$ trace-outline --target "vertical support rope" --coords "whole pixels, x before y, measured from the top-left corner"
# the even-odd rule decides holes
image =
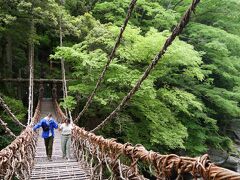
[[[30,57],[29,72],[30,76],[29,77],[29,89],[28,104],[28,124],[27,122],[28,126],[30,124],[31,116],[31,104],[32,96],[31,98],[32,94],[31,92],[32,90],[31,85],[32,87],[32,82],[31,78],[32,70],[31,58]],[[30,47],[29,50],[31,49]]]
[[[32,121],[33,116],[33,112],[34,98],[33,100],[34,96],[34,90],[33,92],[34,83],[33,78],[34,80],[34,44],[32,41],[31,53],[31,57],[32,69],[31,76],[32,74],[31,79],[31,112],[30,110],[31,114],[31,123]],[[32,25],[31,30],[33,34],[34,32],[34,22],[32,22]]]
[[[67,92],[67,87],[66,80],[65,71],[64,60],[65,59],[61,58],[61,65],[62,75],[63,83],[62,81],[63,91],[63,98],[65,102],[65,98],[66,99],[68,95]],[[62,24],[62,13],[59,20],[59,33],[60,43],[60,47],[64,46],[63,45],[63,39]],[[73,121],[72,118],[71,112],[68,108],[64,108],[67,116],[69,116],[71,122]],[[61,4],[62,4],[65,2],[62,0],[60,0]]]
[[[95,128],[92,130],[90,131],[93,132],[101,128],[109,121],[117,115],[117,114],[126,104],[132,97],[137,91],[140,87],[142,83],[148,76],[152,70],[157,64],[159,60],[160,60],[167,50],[168,48],[179,34],[181,33],[184,28],[188,23],[190,19],[191,14],[195,9],[200,0],[193,0],[191,5],[187,10],[183,16],[180,22],[174,29],[172,33],[167,39],[165,42],[165,43],[160,51],[155,57],[149,65],[141,77],[137,82],[135,85],[127,95],[123,98],[121,102],[113,112]]]
[[[65,80],[64,82],[65,78],[65,73],[64,60],[65,59],[61,58],[61,65],[62,77],[63,81],[62,82],[63,93],[63,97],[64,101],[67,96],[65,85]],[[59,20],[59,33],[60,43],[60,47],[62,47],[63,43],[63,42],[62,38],[63,40],[62,25],[62,14]],[[65,108],[65,110],[67,114],[67,110]]]
[[[108,60],[102,72],[99,77],[94,89],[88,99],[83,109],[79,114],[75,120],[74,119],[75,124],[82,116],[87,110],[89,106],[92,101],[92,100],[95,95],[95,94],[101,83],[110,64],[113,59],[114,56],[117,49],[120,44],[122,37],[123,33],[125,30],[132,13],[135,5],[137,1],[138,0],[132,0],[129,5],[127,15],[125,19],[124,23],[121,28],[115,44],[112,50],[110,56],[109,54]]]
[[[33,66],[34,50],[33,34],[34,32],[34,20],[32,16],[31,23],[31,36],[29,40],[29,94],[28,101],[29,99],[28,106],[28,125],[30,124],[32,119],[33,113]]]

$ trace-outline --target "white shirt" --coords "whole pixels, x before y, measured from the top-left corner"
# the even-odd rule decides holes
[[[49,126],[49,136],[47,137],[51,137],[52,135],[52,133],[50,127],[50,120],[48,116],[47,115],[44,119],[48,120],[46,121],[48,126]]]
[[[65,123],[64,123],[60,125],[60,129],[62,130],[62,133],[60,134],[65,135],[70,135],[71,133],[72,128],[73,128],[72,124],[68,124],[68,125]]]
[[[52,135],[50,128],[49,131],[49,137],[53,136]]]

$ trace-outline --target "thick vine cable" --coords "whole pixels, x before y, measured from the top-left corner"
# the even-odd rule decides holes
[[[12,119],[12,120],[20,126],[24,128],[27,127],[21,123],[11,111],[10,109],[4,101],[2,97],[0,97],[0,106],[2,106],[7,113]]]
[[[168,48],[179,34],[181,33],[184,28],[188,23],[190,19],[191,14],[195,9],[200,0],[193,0],[191,5],[187,10],[183,16],[180,22],[174,29],[172,32],[172,33],[167,39],[164,44],[162,48],[149,65],[141,77],[137,82],[135,85],[127,95],[123,98],[121,102],[113,112],[95,128],[92,130],[90,131],[93,132],[100,129],[101,128],[109,121],[116,116],[119,111],[121,110],[137,91],[140,87],[143,81],[147,78],[151,71],[157,64],[159,60],[160,60],[167,50]]]
[[[16,138],[16,135],[7,127],[7,123],[4,122],[1,118],[0,116],[0,123],[3,128],[4,128],[5,132],[12,136],[12,137]]]
[[[96,92],[100,85],[102,81],[103,80],[107,70],[110,64],[113,59],[114,56],[117,49],[120,44],[122,37],[127,25],[132,13],[134,8],[137,1],[138,0],[132,0],[129,5],[127,15],[124,21],[124,23],[121,28],[115,44],[108,58],[108,60],[102,72],[99,77],[94,89],[88,99],[84,107],[77,117],[74,121],[76,123],[82,116],[87,110],[89,106],[92,101],[93,97],[95,96]]]

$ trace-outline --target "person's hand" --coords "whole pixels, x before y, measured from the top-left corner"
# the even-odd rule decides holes
[[[34,127],[34,123],[32,121],[29,125],[30,127]]]

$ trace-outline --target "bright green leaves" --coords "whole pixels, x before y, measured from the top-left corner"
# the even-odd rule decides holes
[[[226,121],[227,121],[232,118],[236,118],[240,116],[240,109],[238,105],[240,98],[240,93],[238,92],[232,92],[222,88],[216,88],[210,89],[203,87],[198,87],[198,88],[202,93],[204,97],[205,100],[212,106],[214,106],[215,114],[219,114],[220,115],[219,119],[224,120],[226,117]]]
[[[158,96],[159,100],[165,104],[171,111],[171,112],[179,122],[180,121],[187,129],[188,138],[184,142],[184,147],[186,147],[186,152],[196,155],[203,152],[207,150],[208,146],[215,147],[219,147],[219,144],[223,142],[223,138],[217,134],[218,129],[216,120],[208,117],[206,108],[202,101],[201,101],[194,95],[183,90],[177,89],[168,89],[162,88],[158,90]]]
[[[150,2],[146,0],[139,0],[136,5],[134,12],[130,21],[131,24],[141,28],[142,32],[146,32],[151,28],[149,27],[153,27],[161,31],[166,29],[170,29],[172,26],[176,24],[176,17],[178,17],[178,14],[173,11],[169,9],[169,10],[164,9],[159,3],[154,2]],[[115,1],[101,2],[97,3],[94,9],[93,10],[93,16],[99,18],[102,23],[106,23],[111,22],[119,26],[122,25],[126,15],[128,7],[128,5],[130,1],[126,0],[113,0]]]
[[[0,14],[0,23],[1,27],[0,28],[4,28],[2,26],[4,23],[6,25],[11,23],[16,20],[16,17],[12,16],[8,14]]]
[[[121,25],[126,14],[129,1],[127,0],[120,0],[122,1],[117,0],[119,1],[114,1],[97,3],[93,11],[94,16],[100,18],[100,19],[102,23],[113,22],[119,25]]]
[[[67,109],[71,111],[75,108],[76,104],[77,104],[74,98],[75,97],[69,96],[67,96],[64,100],[64,101],[60,103],[60,107],[61,106],[65,109]]]
[[[225,48],[227,48],[230,53],[234,56],[238,56],[239,54],[238,50],[240,47],[240,40],[239,36],[231,34],[223,30],[209,26],[197,23],[191,23],[191,24],[187,30],[187,34],[189,34],[188,39],[189,37],[188,41],[195,44],[197,48],[204,48],[204,45],[211,42],[217,42],[217,43],[219,47],[219,43],[223,43]]]
[[[164,88],[158,90],[158,98],[159,98],[161,102],[165,102],[170,108],[174,109],[176,113],[183,113],[191,117],[195,117],[194,113],[195,111],[199,111],[202,112],[203,110],[204,105],[200,102],[199,101],[194,95],[183,90],[177,89],[173,89],[171,90]]]
[[[185,127],[180,123],[182,122],[177,122],[176,119],[169,109],[164,104],[157,100],[156,101],[156,96],[152,98],[146,95],[145,96],[141,95],[142,96],[136,95],[133,99],[129,109],[128,110],[132,115],[134,119],[138,119],[142,122],[148,122],[148,127],[144,130],[147,134],[148,130],[150,134],[149,140],[151,144],[151,146],[155,147],[158,146],[162,146],[167,148],[163,150],[178,148],[184,148],[183,144],[184,140],[187,136],[187,132]]]
[[[206,64],[208,64],[203,67],[212,71],[212,73],[208,75],[214,79],[213,83],[216,87],[214,88],[206,86],[205,87],[203,92],[210,104],[215,107],[217,111],[221,112],[221,114],[228,114],[228,117],[234,117],[239,116],[238,98],[239,94],[237,93],[231,92],[235,87],[239,86],[240,78],[240,70],[238,62],[240,58],[239,54],[240,44],[240,40],[239,36],[234,35],[222,30],[208,26],[199,24],[192,24],[189,29],[188,33],[191,39],[190,42],[196,44],[198,49],[206,52],[203,59]],[[199,90],[201,91],[201,87]],[[231,99],[230,95],[231,93]]]
[[[198,16],[196,16],[197,21],[202,23],[205,24],[211,25],[227,31],[233,34],[240,35],[239,31],[240,25],[239,23],[240,19],[240,2],[237,0],[221,0],[215,1],[207,0],[203,2],[201,2],[201,3],[198,10]]]
[[[168,50],[164,56],[154,72],[154,73],[158,77],[163,76],[167,76],[170,74],[176,74],[184,76],[191,77],[192,79],[196,78],[198,80],[202,81],[204,78],[204,73],[200,67],[202,63],[201,54],[193,49],[193,46],[190,45],[184,42],[177,39],[173,44]],[[166,39],[167,32],[162,33],[151,31],[149,32],[151,33],[147,33],[146,37],[152,41],[153,42],[152,44],[154,48],[155,48],[163,44]],[[156,48],[158,52],[161,48]]]
[[[166,29],[170,29],[177,23],[176,18],[177,17],[179,16],[176,12],[171,10],[172,9],[166,9],[159,5],[161,4],[154,2],[150,2],[146,0],[139,0],[136,7],[135,14],[136,12],[135,19],[132,21],[134,22],[133,24],[140,27],[145,33],[148,29],[149,31],[149,27],[153,27],[160,31],[162,31]]]
[[[202,81],[205,76],[200,67],[202,63],[201,54],[195,51],[192,46],[177,39],[176,41],[163,58],[162,62],[158,65],[152,75],[145,81],[140,89],[133,98],[130,104],[117,120],[105,128],[104,132],[108,134],[110,130],[122,135],[118,138],[128,140],[134,143],[142,143],[150,148],[160,148],[164,153],[172,149],[179,148],[188,149],[186,141],[190,135],[187,129],[186,121],[182,121],[181,115],[171,109],[167,101],[163,102],[157,98],[157,92],[155,88],[155,83],[159,78],[166,77],[170,75],[177,75],[181,78],[191,79],[195,81]],[[153,28],[143,36],[140,30],[129,25],[124,35],[122,43],[116,53],[116,57],[110,65],[103,82],[94,99],[87,116],[94,116],[93,112],[102,109],[97,118],[102,117],[102,119],[108,115],[118,104],[123,97],[138,80],[146,66],[160,49],[164,42],[169,32],[159,32]],[[107,24],[94,27],[88,34],[83,42],[72,47],[63,47],[58,49],[52,58],[57,59],[62,57],[73,66],[73,70],[72,74],[78,79],[77,83],[69,88],[71,94],[81,94],[85,100],[94,87],[98,77],[107,60],[107,56],[114,44],[119,28],[115,26]],[[175,108],[185,113],[192,118],[196,118],[191,112],[194,108],[202,114],[203,104],[197,100],[195,96],[184,91],[176,92],[177,96],[183,94],[179,101],[172,99],[176,104]],[[175,79],[171,77],[163,80],[165,84],[171,84]],[[170,94],[174,93],[169,89],[165,89]],[[188,101],[193,102],[190,105]],[[140,135],[141,139],[137,138]],[[121,124],[120,119],[123,121]],[[161,87],[157,86],[157,89]],[[126,117],[125,121],[123,117]],[[205,142],[205,139],[201,141]]]

